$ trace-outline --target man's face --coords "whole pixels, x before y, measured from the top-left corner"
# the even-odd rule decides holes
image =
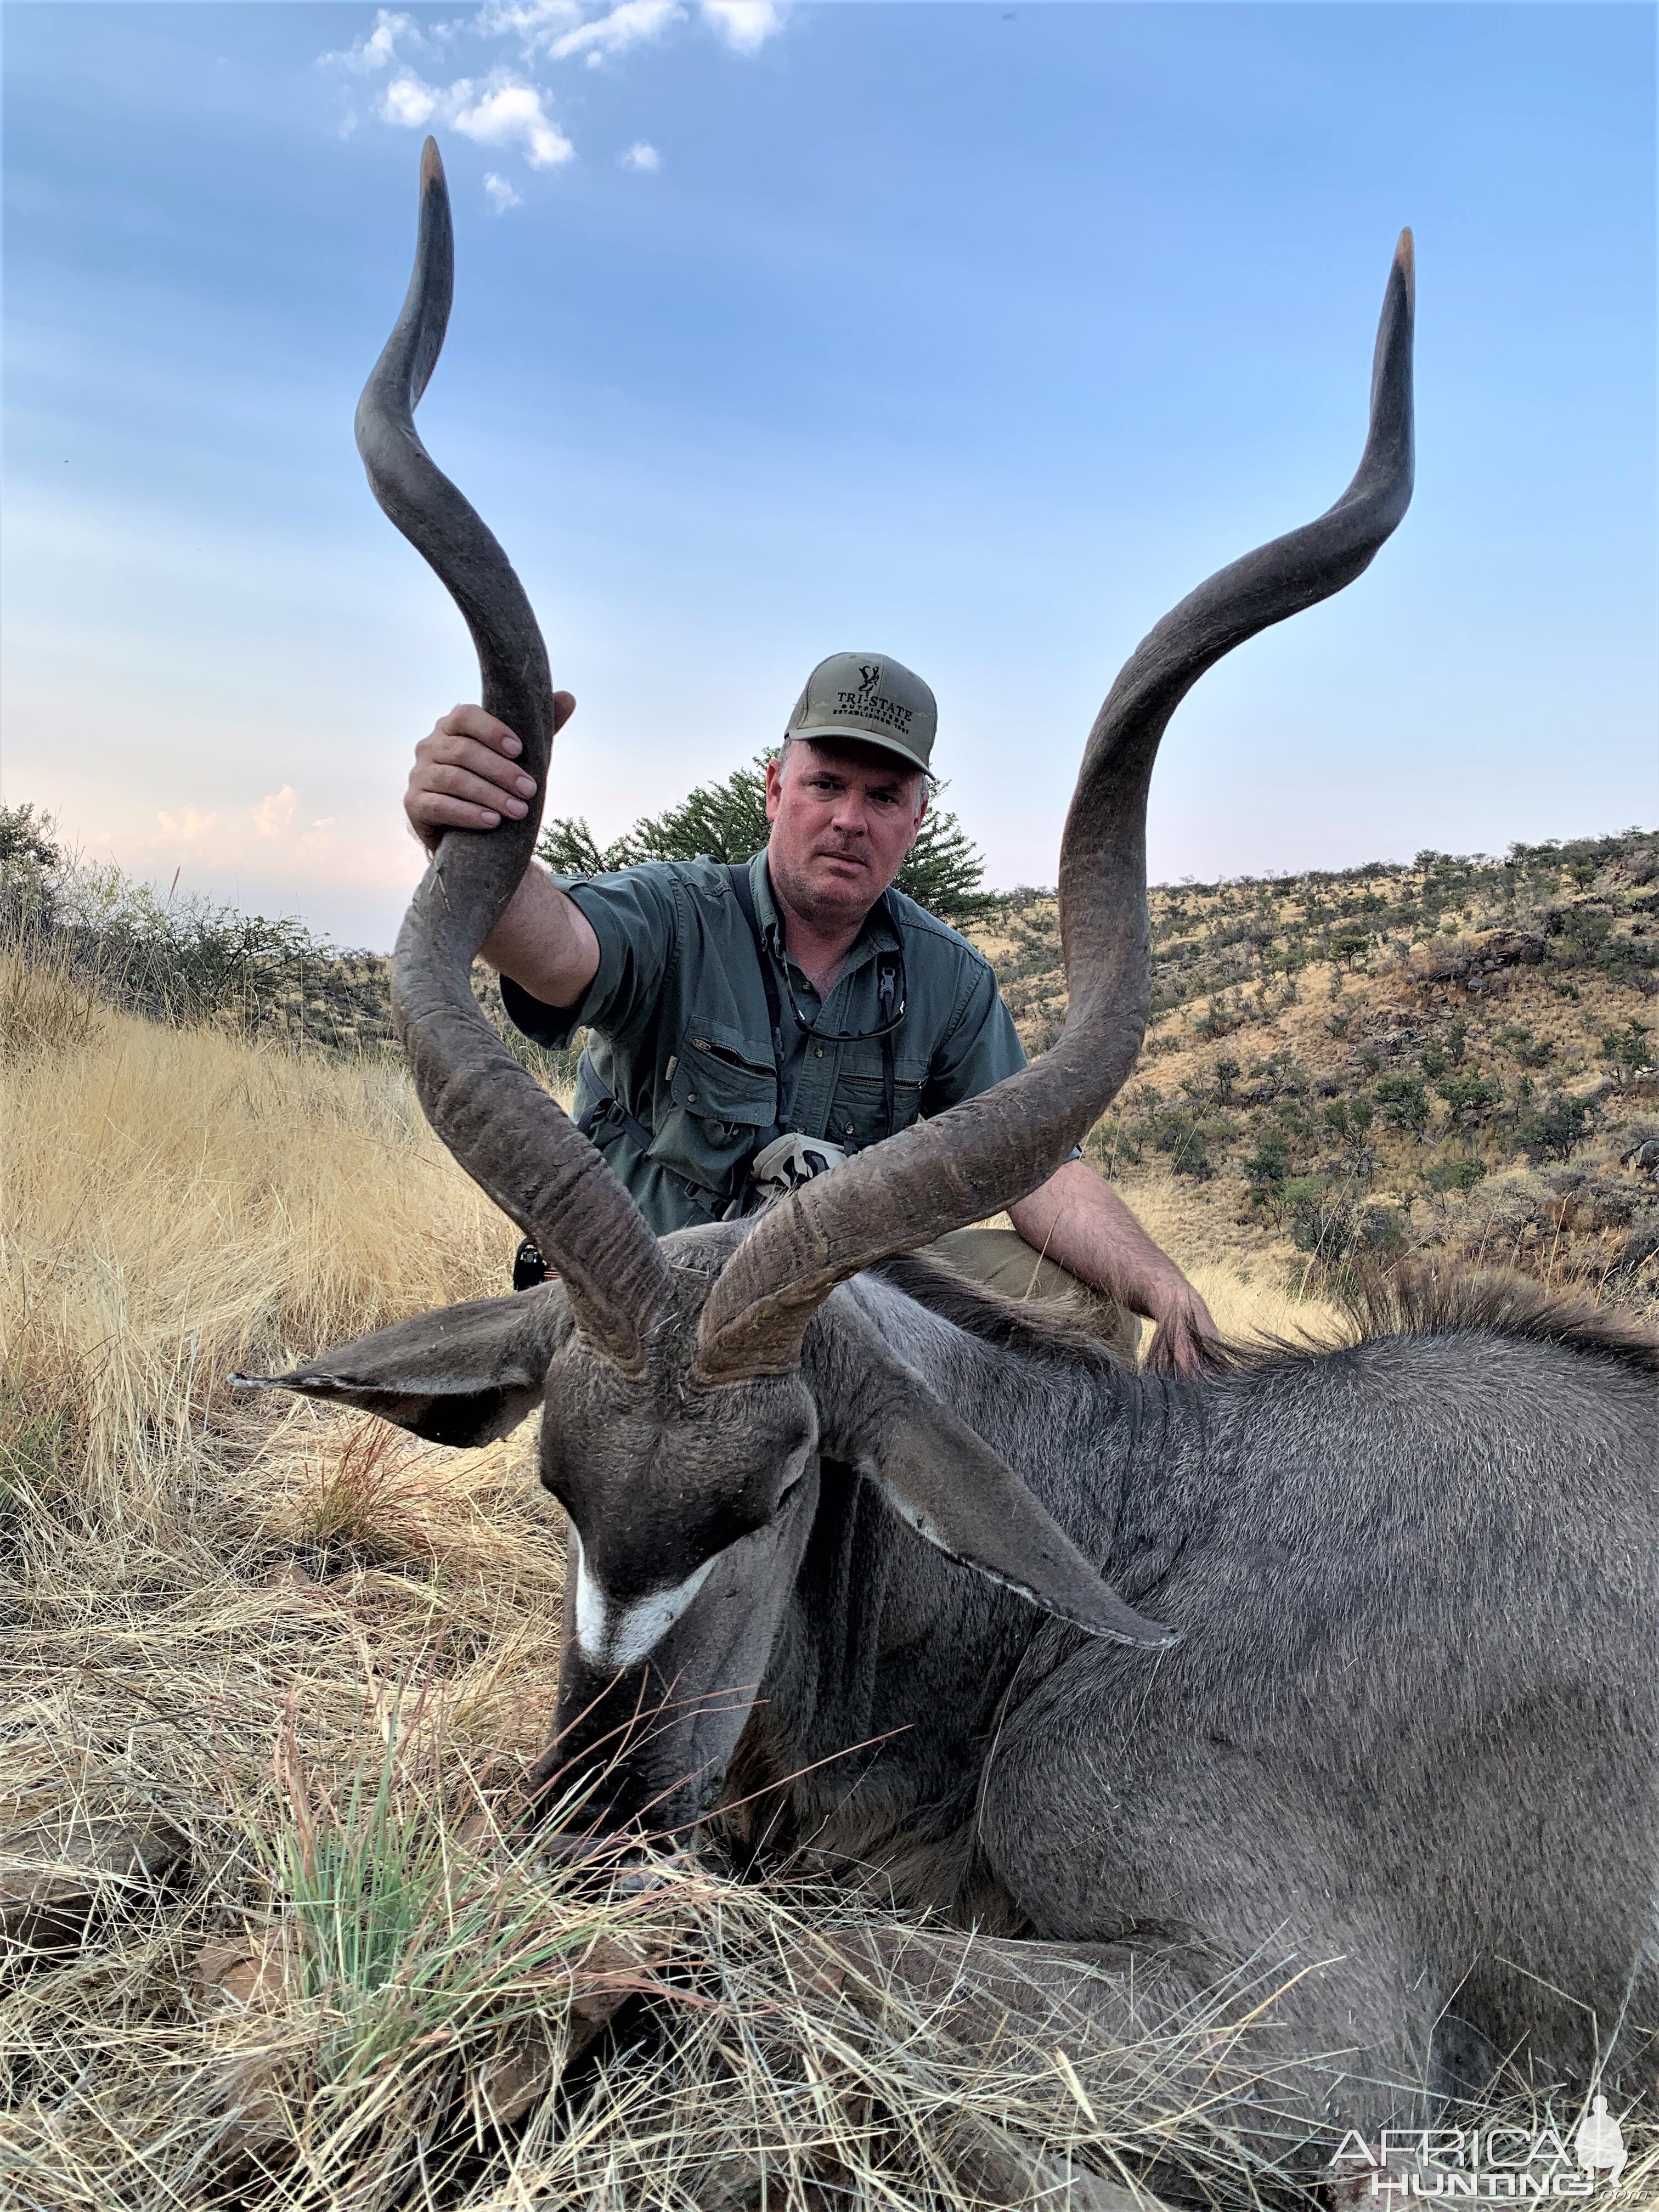
[[[915,841],[927,805],[926,778],[874,746],[795,739],[768,769],[769,864],[775,890],[805,919],[831,925],[860,919],[890,886]]]

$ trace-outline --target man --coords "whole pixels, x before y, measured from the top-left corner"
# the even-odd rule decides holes
[[[562,886],[532,866],[483,949],[514,1021],[538,1042],[559,1049],[580,1026],[590,1033],[577,1084],[576,1116],[659,1231],[741,1212],[765,1194],[994,1085],[1025,1060],[988,962],[963,939],[890,888],[926,814],[937,710],[930,689],[896,661],[842,653],[813,670],[767,775],[768,847],[744,867],[657,862]],[[945,1255],[1015,1294],[1078,1279],[1098,1294],[1158,1323],[1149,1364],[1180,1373],[1196,1372],[1216,1332],[1204,1302],[1095,1170],[1075,1157],[1008,1212],[1018,1237],[968,1230],[942,1243]],[[430,849],[450,825],[485,831],[526,812],[535,786],[515,764],[520,740],[477,706],[459,706],[419,744],[404,805],[414,832]],[[573,696],[556,695],[556,731],[574,710]]]

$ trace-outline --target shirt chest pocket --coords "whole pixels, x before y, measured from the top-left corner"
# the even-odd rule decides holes
[[[771,1064],[757,1060],[749,1041],[723,1028],[701,1022],[688,1030],[667,1066],[667,1109],[660,1117],[648,1156],[710,1188],[729,1189],[732,1177],[776,1125],[776,1082]]]
[[[885,1084],[879,1042],[846,1048],[829,1116],[827,1135],[850,1151],[860,1150],[908,1127],[918,1119],[925,1069],[900,1054],[895,1060],[891,1132],[889,1128]]]

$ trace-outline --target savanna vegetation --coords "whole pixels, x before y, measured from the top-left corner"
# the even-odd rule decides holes
[[[1122,2186],[1150,2177],[1166,2198],[1243,2206],[1297,2195],[1170,2090],[1171,2045],[1125,2048],[1109,2102],[1036,2044],[961,2050],[927,2017],[848,1992],[824,1962],[835,1930],[884,1911],[880,1897],[806,1865],[745,1875],[710,1847],[638,1888],[511,1848],[512,1778],[540,1747],[556,1672],[563,1530],[533,1478],[533,1427],[477,1452],[441,1452],[373,1424],[237,1392],[234,1371],[266,1372],[404,1314],[504,1288],[516,1235],[430,1139],[389,1035],[384,961],[338,953],[304,930],[156,896],[67,860],[48,822],[17,809],[0,817],[0,1104],[4,1124],[0,1638],[0,2203],[55,2212],[198,2208],[939,2207],[1036,2201],[1074,2167]],[[1091,1143],[1231,1329],[1341,1333],[1344,1270],[1410,1248],[1500,1260],[1638,1304],[1653,1299],[1652,915],[1659,905],[1655,840],[1632,836],[1510,857],[1156,894],[1158,1015],[1136,1085]],[[982,925],[1029,1042],[1041,1044],[1059,1005],[1053,900],[1033,891],[1002,900]],[[1631,2164],[1596,2203],[1628,2212],[1659,2191],[1659,2137],[1633,2129]]]

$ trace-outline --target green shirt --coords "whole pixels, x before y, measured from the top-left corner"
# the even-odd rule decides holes
[[[580,1002],[567,1011],[547,1006],[504,976],[501,995],[513,1021],[539,1044],[560,1050],[580,1026],[590,1033],[577,1084],[576,1113],[658,1233],[725,1217],[742,1194],[751,1155],[777,1128],[777,1091],[765,992],[747,923],[719,863],[647,863],[615,873],[561,880],[596,932],[599,966]],[[777,967],[784,1048],[784,1127],[854,1151],[887,1134],[882,1042],[824,1043],[800,1028],[790,1009],[790,994],[807,1023],[836,1033],[879,1030],[887,1018],[875,992],[878,957],[895,945],[881,907],[872,909],[826,1000],[787,955],[763,853],[749,863],[749,877],[767,956]],[[895,1129],[981,1092],[1024,1065],[1025,1057],[988,962],[970,944],[911,900],[894,893],[906,975],[906,1015],[894,1036]],[[605,1094],[654,1136],[642,1146]]]

